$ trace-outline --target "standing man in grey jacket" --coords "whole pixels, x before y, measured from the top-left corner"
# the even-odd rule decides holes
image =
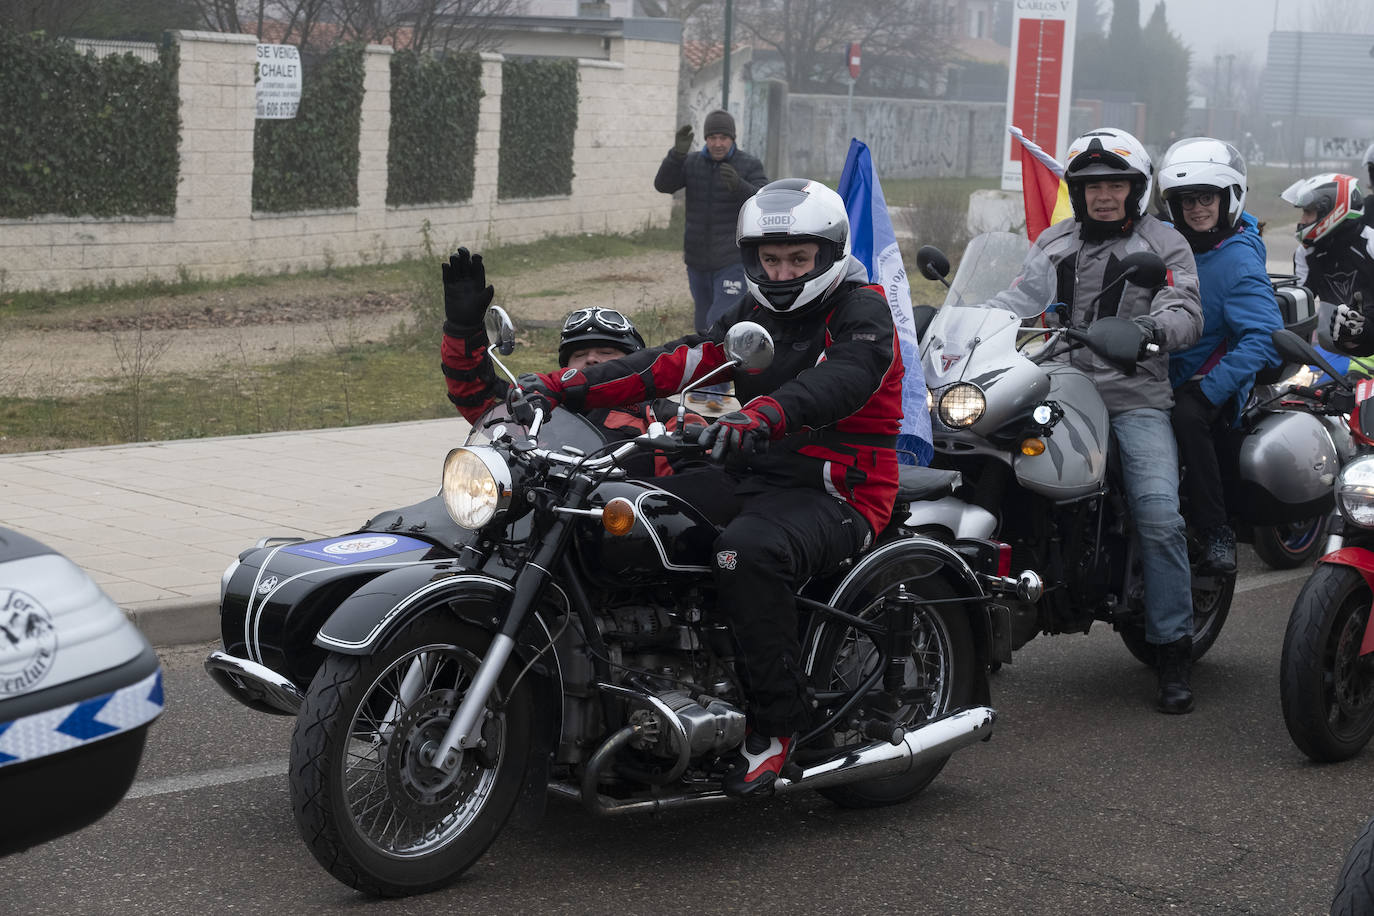
[[[682,125],[677,131],[675,144],[662,161],[654,182],[655,189],[666,194],[685,188],[684,258],[695,308],[694,321],[696,333],[705,333],[717,320],[745,295],[745,278],[735,234],[739,207],[768,181],[759,160],[735,146],[736,129],[733,117],[727,111],[717,110],[706,115],[703,128],[706,143],[697,153],[690,153],[693,136],[692,125]]]
[[[1184,523],[1178,505],[1179,476],[1177,450],[1169,416],[1173,401],[1166,351],[1182,350],[1198,341],[1203,325],[1197,273],[1191,249],[1181,233],[1147,213],[1154,171],[1147,153],[1134,135],[1105,127],[1088,133],[1071,142],[1064,176],[1075,216],[1047,228],[1035,241],[1055,265],[1059,300],[1070,307],[1070,325],[1078,327],[1112,314],[1134,321],[1142,330],[1141,359],[1136,376],[1129,378],[1085,349],[1072,350],[1067,359],[1093,379],[1110,414],[1113,436],[1118,447],[1130,512],[1136,528],[1144,578],[1147,641],[1158,646],[1159,671],[1158,709],[1166,713],[1188,713],[1194,706],[1190,683],[1193,624],[1190,568]],[[1138,250],[1159,254],[1168,269],[1168,281],[1158,291],[1120,282],[1122,258]],[[1156,344],[1160,351],[1147,357],[1146,344]]]

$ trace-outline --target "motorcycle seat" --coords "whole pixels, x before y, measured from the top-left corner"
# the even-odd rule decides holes
[[[899,475],[897,499],[908,502],[917,500],[936,499],[952,494],[962,482],[960,472],[956,470],[946,470],[902,464],[899,468]]]

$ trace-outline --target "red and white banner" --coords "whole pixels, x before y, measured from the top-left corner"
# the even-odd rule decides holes
[[[1007,104],[1007,127],[1018,126],[1025,136],[1057,160],[1062,159],[1068,143],[1068,125],[1072,94],[1073,51],[1078,0],[1015,0]],[[1004,146],[1001,174],[1001,189],[1022,190],[1022,146],[1008,134]]]

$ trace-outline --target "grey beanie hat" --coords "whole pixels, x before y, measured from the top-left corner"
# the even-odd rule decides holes
[[[729,136],[732,140],[736,138],[736,130],[734,118],[726,111],[722,110],[716,110],[709,113],[705,118],[703,129],[703,135],[708,137],[714,134],[724,134]]]

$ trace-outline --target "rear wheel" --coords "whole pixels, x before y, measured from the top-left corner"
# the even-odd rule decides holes
[[[908,731],[935,717],[975,703],[980,677],[972,630],[963,604],[920,604],[916,614],[911,655],[906,664],[904,687],[894,720]],[[819,690],[846,691],[863,682],[881,661],[881,653],[869,638],[852,627],[829,622],[819,630],[810,666],[812,684]],[[949,759],[945,757],[898,775],[818,789],[819,794],[844,807],[865,808],[895,804],[914,797],[933,781]],[[850,612],[869,621],[882,612],[882,597],[896,594],[901,579],[901,564],[894,564],[890,575],[880,575]],[[908,593],[919,599],[933,600],[957,597],[951,586],[934,577],[905,582]],[[856,731],[834,731],[832,741],[836,746],[870,741]]]
[[[1280,696],[1285,723],[1295,744],[1314,762],[1335,762],[1355,756],[1374,735],[1374,655],[1360,655],[1374,595],[1361,572],[1347,566],[1319,564],[1296,599],[1285,634],[1280,667]]]
[[[482,746],[465,750],[454,771],[436,769],[431,758],[469,687],[490,641],[489,635],[444,616],[421,617],[401,631],[387,648],[373,656],[330,655],[314,679],[299,714],[290,754],[290,788],[298,829],[317,860],[338,880],[366,893],[387,897],[423,893],[451,883],[487,849],[507,820],[516,799],[530,751],[531,704],[527,688],[512,690],[512,671],[504,672],[488,701],[481,727]]]
[[[1330,910],[1331,916],[1366,916],[1374,911],[1374,818],[1364,825],[1348,853],[1343,863]]]
[[[1236,573],[1223,575],[1193,576],[1191,589],[1193,604],[1193,641],[1192,656],[1194,660],[1200,659],[1214,644],[1228,616],[1234,593]],[[1120,635],[1127,648],[1136,659],[1152,668],[1158,666],[1158,646],[1147,641],[1143,621],[1133,621],[1121,628]]]
[[[1312,561],[1322,549],[1327,517],[1323,514],[1307,520],[1273,526],[1258,526],[1254,528],[1252,546],[1259,558],[1270,567],[1278,569],[1296,568]]]

